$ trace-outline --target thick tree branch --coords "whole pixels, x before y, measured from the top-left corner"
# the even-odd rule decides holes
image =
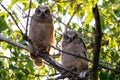
[[[17,47],[15,46],[23,49],[29,51],[28,47],[25,46],[21,44],[14,42],[12,40],[8,39],[0,35],[0,41],[6,42]],[[93,63],[91,60],[88,59],[81,56],[79,56],[71,53],[63,51],[61,49],[57,48],[56,47],[52,46],[44,41],[42,41],[45,44],[61,52],[63,52],[65,54],[71,55],[76,57],[81,58],[91,63]],[[99,67],[115,72],[115,73],[120,73],[120,71],[118,71],[114,69],[111,69],[111,68],[106,67],[101,64],[99,64]],[[58,63],[51,57],[52,58],[52,61],[50,62],[55,63],[55,66],[59,66],[57,68],[59,68],[61,65]],[[45,57],[45,61],[47,61],[49,63],[48,61],[49,61],[49,57],[48,60],[46,59],[46,57]],[[57,70],[59,71],[60,70],[55,68]],[[28,39],[29,41],[28,42],[30,42],[30,40]],[[49,64],[51,66],[52,64]],[[61,70],[62,68],[60,68]],[[56,64],[58,64],[56,65]],[[43,54],[44,55],[44,54]],[[46,56],[46,55],[45,56]],[[51,59],[50,59],[51,60]],[[53,64],[54,65],[54,64]]]
[[[53,67],[61,73],[66,72],[73,74],[74,74],[74,73],[62,67],[63,66],[56,61],[50,56],[49,57],[48,53],[44,52],[44,54],[42,51],[42,54],[39,50],[40,55],[38,56],[41,56],[45,61],[49,63],[49,65]],[[0,41],[2,41],[6,42],[10,44],[18,47],[26,50],[29,51],[28,47],[25,46],[21,44],[13,42],[13,41],[4,37],[0,35]],[[6,58],[8,57],[3,57]],[[1,55],[0,57],[2,57]]]
[[[21,44],[14,42],[11,40],[4,37],[0,35],[0,41],[3,41],[13,45],[26,50],[29,51],[28,47],[25,46]]]
[[[66,52],[62,50],[51,45],[45,41],[37,38],[36,36],[37,41],[38,40],[40,40],[40,42],[41,42],[45,45],[49,46],[65,54],[66,54],[76,57],[83,59],[93,64],[94,64],[94,62],[90,60],[79,55],[76,55],[73,53]],[[120,71],[106,67],[101,64],[98,64],[98,66],[105,69],[110,70],[116,73],[120,73]]]
[[[95,7],[95,8],[92,9],[95,19],[96,28],[95,31],[95,45],[93,51],[93,72],[92,77],[93,75],[93,80],[98,80],[98,72],[99,58],[100,53],[101,43],[102,35],[101,26],[99,13],[97,3]]]
[[[62,67],[62,65],[54,60],[51,56],[50,57],[48,52],[41,52],[39,51],[40,54],[38,55],[41,57],[47,62],[48,62],[48,64],[57,70],[61,73],[67,72],[72,74],[75,75],[73,72],[66,69]]]
[[[65,71],[69,73],[72,73],[67,70],[61,67],[61,64],[60,64],[54,60],[50,55],[48,58],[47,54],[43,54],[40,56],[44,56],[42,57],[47,63],[48,61],[49,65],[54,67],[54,68],[60,72]],[[28,47],[25,46],[21,44],[14,42],[11,40],[4,37],[0,35],[0,41],[3,41],[15,46],[16,46],[25,50],[29,51]],[[76,55],[68,52],[62,51],[62,50],[57,48],[53,46],[52,46],[44,41],[42,41],[42,42],[51,47],[59,51],[64,53],[65,54],[71,55],[76,57],[81,58],[91,63],[94,63],[92,61],[88,59],[81,56]],[[104,68],[104,69],[112,71],[116,73],[120,73],[120,71],[106,67],[101,64],[99,64],[99,67]],[[30,41],[29,38],[28,40]],[[62,70],[61,71],[61,69],[62,69]]]

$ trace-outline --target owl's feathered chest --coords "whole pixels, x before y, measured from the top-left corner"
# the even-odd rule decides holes
[[[79,40],[74,40],[74,41],[68,44],[65,44],[65,42],[63,42],[64,46],[62,46],[62,50],[66,52],[68,52],[72,54],[79,55],[83,55],[81,54],[84,50],[84,49],[82,45],[82,42],[81,44]],[[71,58],[75,58],[74,57],[67,54],[61,54],[63,55],[67,57],[67,56]]]
[[[47,22],[42,22],[36,19],[32,18],[30,24],[29,36],[34,43],[36,43],[36,46],[39,42],[40,44],[39,40],[38,40],[39,39],[43,40],[46,40],[48,42],[52,42],[52,39],[54,35],[54,30],[53,23],[51,22],[45,23]],[[39,38],[37,39],[36,38],[37,38]]]
[[[45,36],[44,32],[45,33],[51,33],[52,30],[53,32],[53,23],[51,23],[41,22],[34,19],[32,19],[30,25],[30,31],[32,31],[32,33],[39,35],[43,34],[41,35]]]
[[[80,47],[81,44],[79,40],[74,40],[74,41],[69,43],[65,42],[61,43],[64,44],[63,49],[65,49],[66,51],[69,50],[73,50],[71,51],[76,50]]]

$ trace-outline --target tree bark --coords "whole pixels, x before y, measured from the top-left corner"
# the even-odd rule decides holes
[[[102,33],[101,26],[99,13],[97,3],[95,7],[95,8],[92,9],[94,15],[96,28],[95,29],[95,44],[93,50],[93,65],[92,72],[93,70],[92,77],[93,75],[93,80],[98,80],[98,67],[99,61],[100,51],[101,45]]]

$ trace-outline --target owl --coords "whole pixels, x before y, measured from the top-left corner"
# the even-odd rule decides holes
[[[73,30],[68,30],[70,31],[66,31],[63,35],[62,44],[62,50],[66,52],[68,52],[72,54],[73,54],[87,58],[86,53],[86,47],[82,39],[79,37],[77,32]],[[64,68],[68,69],[69,70],[75,69],[76,68],[77,69],[77,73],[83,72],[82,71],[87,69],[88,67],[88,62],[83,59],[70,55],[63,53],[61,55],[61,62]]]
[[[44,52],[42,51],[49,52],[51,51],[51,48],[50,47],[46,45],[42,42],[39,40],[42,40],[48,43],[49,43],[49,44],[54,46],[55,44],[54,31],[53,20],[53,16],[51,12],[49,7],[47,6],[39,6],[35,9],[35,13],[32,15],[30,23],[29,32],[29,37],[32,43],[33,44],[29,44],[30,57],[31,57],[35,64],[35,65],[39,67],[40,66],[42,66],[42,59],[43,58],[39,57],[39,51]]]

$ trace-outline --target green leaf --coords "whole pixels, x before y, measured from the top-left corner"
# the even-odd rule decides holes
[[[10,66],[9,64],[9,69],[16,70],[18,70],[18,68],[12,64]]]
[[[8,45],[9,44],[3,42],[1,43],[2,45],[2,49],[6,50]]]
[[[0,56],[4,55],[4,53],[0,51]]]
[[[78,27],[77,23],[72,23],[72,28],[73,30],[77,30],[78,28]]]
[[[3,63],[4,62],[0,61],[0,69],[4,68]]]
[[[11,4],[9,5],[7,9],[10,10],[13,6],[18,0],[11,0]]]
[[[116,0],[110,0],[110,2],[114,3]]]
[[[8,79],[8,72],[6,70],[2,70],[1,74],[0,74],[3,79],[6,80]]]
[[[85,20],[84,26],[85,28],[87,24],[88,25],[93,19],[93,14],[90,13],[90,15],[89,13]]]
[[[59,12],[62,13],[63,11],[62,6],[58,4],[57,7]]]
[[[0,4],[2,1],[3,0],[0,0]]]
[[[44,0],[37,0],[39,4],[44,3]]]
[[[114,11],[117,17],[120,17],[120,10],[116,10]]]
[[[16,79],[21,80],[27,80],[27,78],[21,70],[20,71],[16,73]]]
[[[78,30],[79,33],[82,33],[82,30],[84,29],[80,28]]]
[[[108,77],[108,80],[117,80],[115,78],[115,74],[111,72],[110,72],[107,77]]]
[[[3,13],[0,13],[0,33],[8,28],[8,26],[6,22],[6,18],[7,14],[5,12],[1,12]]]
[[[24,9],[22,10],[27,11],[25,10],[29,9],[29,2],[27,1],[22,1],[23,5],[24,5]]]
[[[106,71],[100,71],[100,75],[99,73],[100,80],[108,80],[106,79],[108,72]]]
[[[104,31],[107,27],[105,25],[104,18],[101,14],[100,16],[101,26],[103,30]]]

